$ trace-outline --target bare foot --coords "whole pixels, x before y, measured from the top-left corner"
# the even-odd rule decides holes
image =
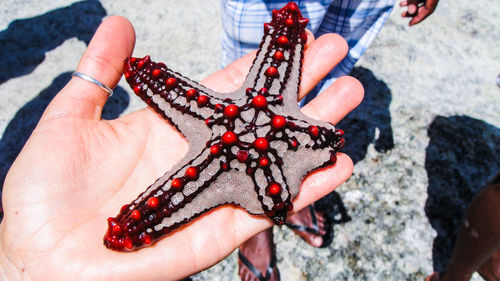
[[[325,243],[328,237],[327,237],[331,228],[331,224],[327,219],[322,212],[317,211],[312,204],[287,219],[287,226],[289,227],[298,235],[305,241],[309,244],[314,247],[320,247],[325,246]]]
[[[270,228],[256,235],[248,240],[239,247],[239,257],[238,261],[239,269],[239,274],[242,281],[276,281],[280,280],[279,271],[276,264],[275,251],[275,246],[273,240],[272,228]]]

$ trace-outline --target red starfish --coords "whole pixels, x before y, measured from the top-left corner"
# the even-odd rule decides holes
[[[125,61],[125,76],[135,93],[178,129],[187,138],[190,145],[188,153],[179,163],[153,184],[132,203],[123,207],[117,217],[108,219],[109,228],[104,238],[104,245],[116,250],[129,250],[148,245],[211,209],[224,204],[235,204],[245,208],[250,214],[266,215],[277,224],[283,224],[286,219],[287,212],[293,208],[291,200],[298,195],[302,178],[310,171],[335,163],[336,153],[344,144],[341,130],[336,130],[331,124],[311,119],[301,113],[297,104],[303,54],[307,37],[305,30],[308,20],[303,18],[296,4],[291,2],[279,11],[273,11],[273,21],[264,25],[265,34],[254,62],[242,88],[232,93],[217,93],[170,70],[162,63],[152,62],[148,56],[141,59],[130,58]]]

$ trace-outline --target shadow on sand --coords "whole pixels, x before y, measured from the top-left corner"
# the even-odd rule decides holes
[[[346,146],[344,147],[343,152],[350,156],[353,160],[355,164],[365,158],[368,146],[373,142],[375,149],[379,152],[384,152],[393,148],[394,144],[389,107],[392,97],[391,92],[387,85],[384,81],[377,79],[371,70],[361,67],[355,67],[351,73],[351,76],[355,77],[362,83],[365,90],[365,95],[363,103],[345,117],[336,127],[345,131]],[[318,201],[317,206],[321,210],[325,211],[329,219],[335,224],[339,224],[351,221],[340,195],[335,191]],[[376,133],[377,129],[379,131],[378,138]]]
[[[432,226],[438,234],[433,243],[433,265],[435,272],[444,270],[451,256],[456,236],[468,205],[479,191],[500,171],[500,129],[479,120],[466,116],[455,116],[447,117],[437,116],[428,128],[429,144],[426,150],[425,167],[427,171],[429,184],[428,189],[428,197],[425,207],[426,214]]]
[[[57,9],[35,17],[16,20],[10,23],[7,29],[0,32],[0,76],[0,85],[10,79],[31,73],[45,58],[45,53],[58,47],[65,41],[74,37],[88,44],[98,26],[101,22],[102,18],[106,16],[106,11],[102,6],[99,1],[93,0],[88,0],[75,3],[70,6]]]

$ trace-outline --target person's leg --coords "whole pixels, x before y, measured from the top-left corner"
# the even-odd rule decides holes
[[[248,240],[239,247],[239,258],[238,262],[239,266],[239,274],[242,281],[259,281],[268,280],[273,281],[280,280],[279,275],[279,271],[276,264],[275,247],[273,237],[272,228],[270,228],[256,235]]]
[[[500,280],[500,174],[495,179],[495,180],[479,193],[470,204],[462,226],[457,237],[454,250],[452,256],[446,269],[440,276],[439,280],[443,281],[450,280],[456,281],[469,280],[474,272],[477,271],[487,280]]]
[[[290,0],[258,1],[228,0],[221,0],[221,15],[223,31],[222,44],[222,57],[221,66],[224,67],[233,61],[250,52],[257,49],[261,41],[263,34],[263,24],[271,21],[273,9],[279,9],[287,4]],[[313,32],[317,30],[330,4],[333,0],[327,0],[319,1],[308,0],[304,1],[298,1],[299,8],[303,16],[309,19],[307,28]]]
[[[387,20],[395,5],[395,0],[344,0],[340,1],[333,1],[314,36],[318,37],[327,33],[336,33],[340,35],[347,41],[349,48],[347,56],[336,66],[330,72],[301,102],[301,106],[306,104],[328,87],[337,79],[342,76],[349,75],[355,64],[364,53],[378,34]]]
[[[311,205],[305,208],[304,208],[297,213],[289,217],[287,221],[286,225],[290,228],[306,242],[314,247],[320,247],[327,246],[328,235],[332,227],[330,222],[327,218],[322,212],[317,210]]]

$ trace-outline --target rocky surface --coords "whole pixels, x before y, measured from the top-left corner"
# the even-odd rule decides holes
[[[275,228],[279,266],[283,280],[421,280],[432,271],[443,269],[451,252],[454,234],[468,203],[483,185],[500,170],[500,90],[494,82],[500,71],[500,6],[493,0],[464,1],[441,1],[434,15],[411,29],[399,15],[402,10],[397,7],[380,34],[352,72],[366,87],[366,98],[362,105],[338,126],[346,131],[347,151],[356,162],[354,174],[349,181],[319,203],[336,221],[333,243],[325,249],[313,249],[285,228]],[[136,28],[137,42],[134,56],[149,54],[155,59],[167,62],[170,67],[198,81],[219,68],[221,30],[218,0],[202,1],[93,1],[73,2],[61,0],[49,1],[5,0],[0,2],[0,112],[0,182],[36,123],[45,106],[69,78],[97,25],[104,16],[114,14],[127,16]],[[141,108],[143,104],[128,89],[122,81],[117,91],[106,107],[104,117],[113,118]],[[192,277],[193,280],[237,280],[237,261],[234,253],[217,265]],[[472,280],[482,280],[477,274]]]

